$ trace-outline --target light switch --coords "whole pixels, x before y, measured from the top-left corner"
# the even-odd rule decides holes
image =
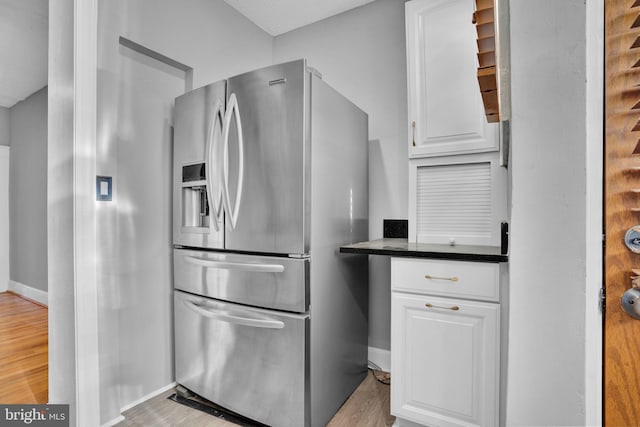
[[[96,176],[96,200],[101,201],[112,201],[112,177],[108,176]]]

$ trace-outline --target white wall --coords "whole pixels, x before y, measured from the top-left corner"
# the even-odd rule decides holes
[[[585,0],[537,1],[518,0],[510,2],[511,14],[512,148],[512,210],[510,262],[510,307],[507,414],[507,426],[564,426],[585,424],[585,306],[597,311],[597,300],[588,305],[585,298],[587,265],[586,261],[587,161],[585,9]]]
[[[47,111],[47,88],[45,87],[10,108],[10,128],[11,152],[10,184],[11,250],[11,280],[32,288],[46,292],[48,288],[47,271]]]
[[[0,145],[10,146],[10,127],[9,108],[4,107],[0,107]]]
[[[117,3],[108,8],[122,8],[123,15],[118,16],[119,22],[110,22],[121,30],[120,34],[151,49],[161,53],[194,69],[194,88],[256,68],[271,64],[272,48],[272,38],[266,33],[221,0],[190,0],[186,1],[154,0],[131,1],[116,0],[107,3]],[[108,33],[101,32],[100,46],[114,42],[105,38]],[[102,4],[100,14],[107,12]]]
[[[382,218],[407,218],[408,201],[407,140],[407,105],[404,2],[395,0],[379,0],[364,6],[284,34],[274,39],[274,63],[305,57],[309,65],[321,71],[324,80],[369,114],[369,239],[382,238]],[[369,346],[390,349],[390,265],[388,257],[372,256],[370,260],[369,275],[370,296],[369,313]]]
[[[197,87],[255,68],[271,64],[273,39],[221,0],[157,1],[101,0],[99,4],[98,119],[97,174],[113,176],[113,202],[98,202],[98,270],[100,333],[101,419],[104,423],[117,419],[121,409],[173,382],[172,254],[172,193],[171,180],[173,99],[185,91],[185,74],[119,45],[118,38],[122,36],[193,68],[193,84]]]
[[[10,155],[10,148],[3,145],[0,148],[0,292],[4,292],[8,289],[8,285],[10,269],[10,243],[9,234],[10,230],[9,225],[9,177]]]

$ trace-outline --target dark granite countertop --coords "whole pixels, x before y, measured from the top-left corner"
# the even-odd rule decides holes
[[[508,256],[500,253],[500,247],[484,246],[458,245],[430,244],[409,242],[407,239],[397,238],[384,238],[376,240],[351,244],[340,247],[340,253],[347,253],[376,255],[384,255],[398,257],[414,257],[468,261],[485,262],[508,262]]]

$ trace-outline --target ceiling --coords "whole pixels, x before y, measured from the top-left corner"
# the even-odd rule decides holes
[[[0,75],[0,107],[11,107],[45,86],[47,82],[48,40],[48,0],[0,0]],[[276,36],[368,3],[375,0],[223,0],[271,35]]]
[[[223,0],[272,36],[276,36],[292,30],[318,21],[368,3],[375,0],[248,0]]]
[[[0,0],[0,59],[0,107],[10,107],[47,85],[48,27],[48,0]]]

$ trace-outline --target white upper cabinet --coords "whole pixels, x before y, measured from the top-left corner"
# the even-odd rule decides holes
[[[475,27],[472,21],[475,0],[413,0],[406,3],[409,133],[409,154],[411,158],[495,151],[499,149],[498,123],[487,123],[477,78],[478,65]]]

